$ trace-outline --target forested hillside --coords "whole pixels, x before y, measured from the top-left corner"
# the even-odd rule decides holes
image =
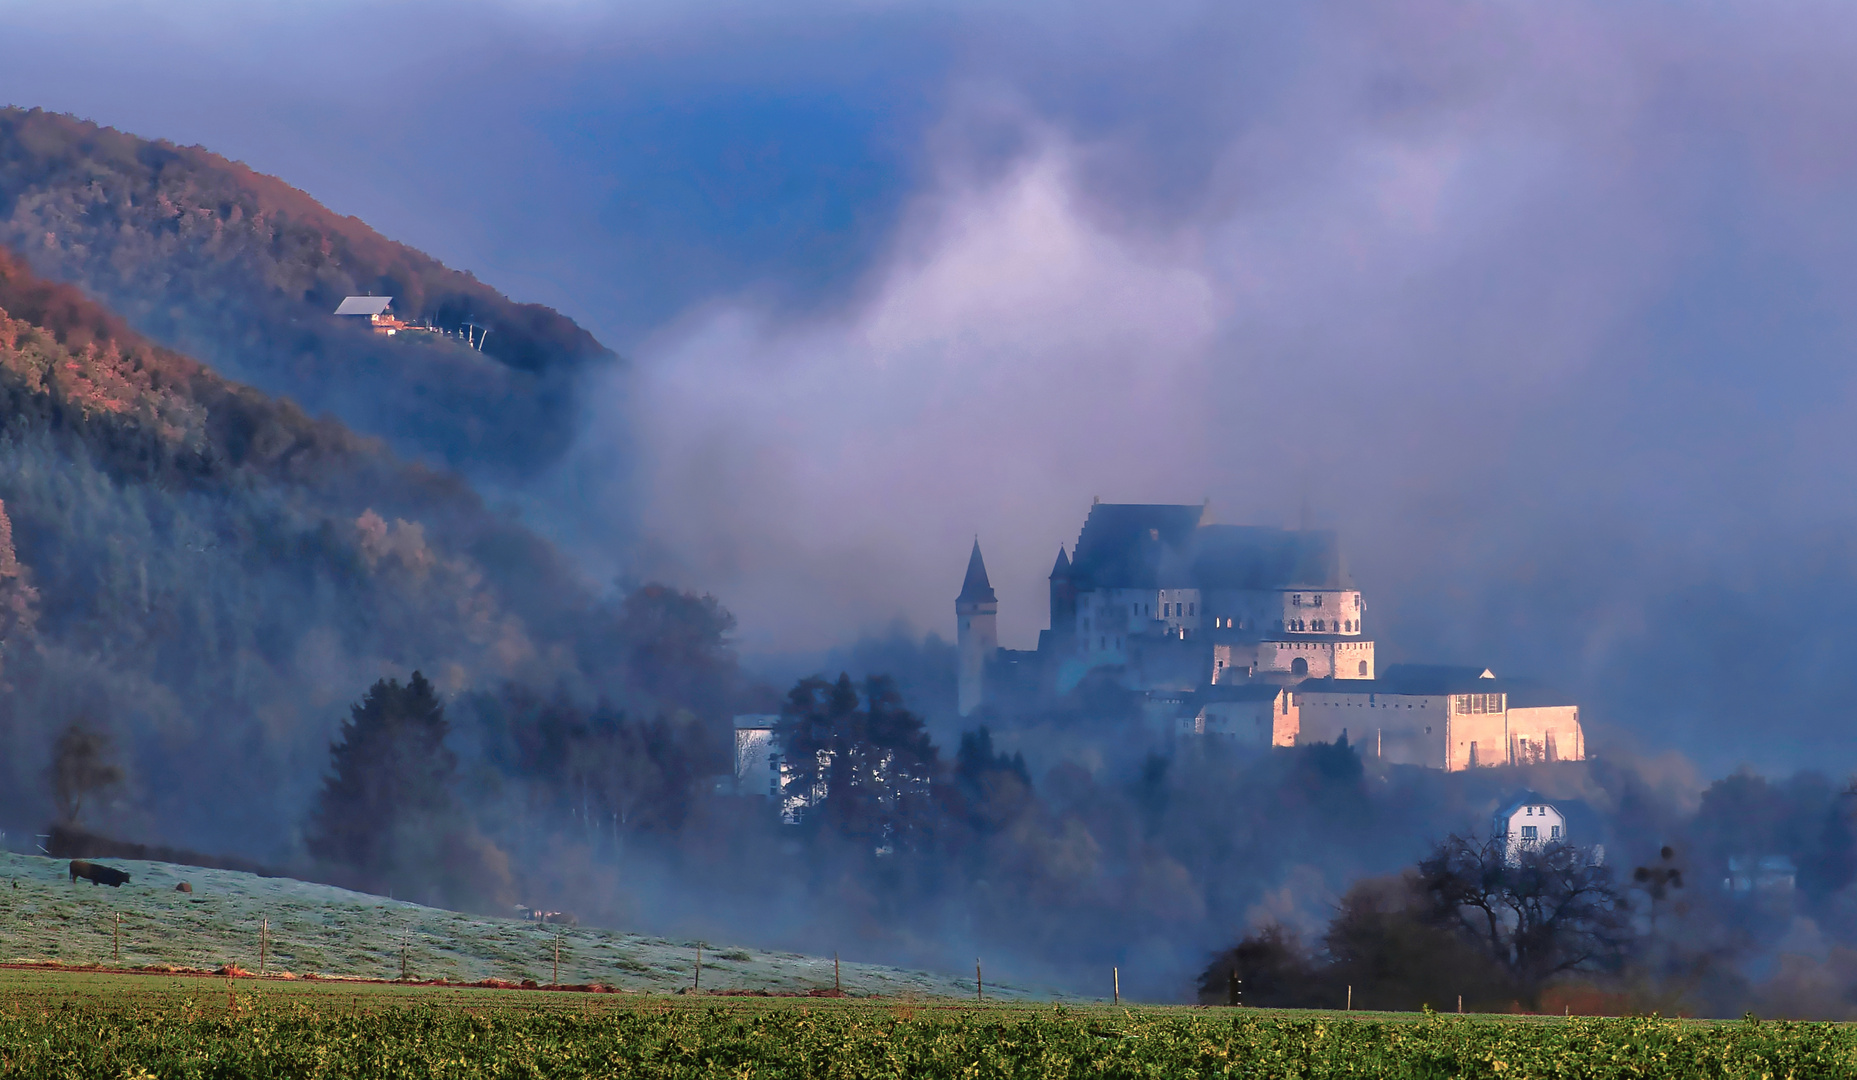
[[[12,246],[42,276],[79,285],[152,339],[199,358],[230,377],[297,402],[313,415],[331,413],[361,431],[382,435],[403,455],[437,461],[487,479],[522,476],[551,462],[572,438],[576,378],[614,357],[586,331],[550,308],[513,302],[473,277],[381,236],[358,219],[336,215],[296,188],[197,147],[147,140],[57,113],[0,108],[0,246]],[[330,315],[343,295],[392,295],[400,317],[454,328],[467,321],[490,328],[480,353],[453,337],[423,334],[381,337]]]
[[[51,817],[45,772],[55,734],[76,722],[111,736],[127,772],[124,784],[89,820],[111,831],[270,859],[295,854],[302,816],[328,765],[329,744],[348,705],[378,676],[423,669],[444,693],[520,682],[647,713],[674,712],[688,702],[719,714],[732,670],[720,650],[720,621],[688,648],[722,658],[703,670],[704,698],[663,681],[684,660],[649,653],[667,639],[661,624],[703,604],[660,589],[625,601],[602,598],[535,535],[487,509],[459,478],[400,461],[378,443],[224,378],[198,362],[153,344],[73,288],[41,281],[20,261],[0,252],[0,828],[34,829]]]

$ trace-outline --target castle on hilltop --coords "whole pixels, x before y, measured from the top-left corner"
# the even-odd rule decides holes
[[[1585,758],[1578,707],[1547,688],[1527,680],[1499,679],[1488,669],[1400,665],[1377,671],[1374,643],[1364,630],[1365,607],[1333,531],[1212,524],[1208,506],[1095,503],[1071,552],[1060,549],[1050,579],[1050,623],[1033,651],[1001,649],[997,633],[997,603],[976,538],[957,605],[958,707],[962,716],[1061,696],[1089,678],[1107,679],[1142,696],[1148,721],[1183,736],[1222,736],[1266,747],[1350,740],[1365,753],[1397,763],[1452,769]]]

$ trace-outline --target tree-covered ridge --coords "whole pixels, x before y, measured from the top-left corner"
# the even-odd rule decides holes
[[[552,461],[571,433],[573,383],[580,372],[613,359],[609,352],[573,321],[543,306],[515,303],[476,279],[378,234],[358,219],[336,215],[299,190],[198,147],[180,147],[40,110],[0,109],[0,246],[13,245],[44,276],[78,284],[124,315],[138,330],[269,393],[288,395],[314,413],[332,412],[362,430],[390,437],[399,450],[486,472],[520,472]],[[466,321],[492,328],[479,353],[453,338],[424,335],[381,337],[329,314],[344,295],[391,294],[400,315],[454,328]]]
[[[119,813],[99,806],[104,825],[141,836],[258,852],[287,853],[344,702],[383,673],[424,668],[447,693],[516,679],[649,708],[617,681],[625,615],[519,523],[492,512],[457,477],[399,460],[377,442],[223,377],[194,360],[153,344],[76,289],[35,278],[21,261],[0,252],[0,529],[9,541],[0,556],[0,821],[19,827],[41,814],[48,794],[40,781],[56,731],[87,717],[116,735],[128,772]]]
[[[313,421],[295,407],[226,380],[196,361],[153,345],[76,289],[39,280],[22,261],[0,250],[0,427],[39,426],[75,434],[114,468],[154,478],[205,477],[248,466],[275,477],[306,476],[305,458],[323,463],[381,453],[336,423]]]

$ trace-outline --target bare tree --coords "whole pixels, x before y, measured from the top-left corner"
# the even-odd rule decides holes
[[[78,824],[86,800],[121,784],[124,778],[123,769],[114,762],[114,743],[110,736],[79,719],[68,725],[56,740],[48,773],[61,822],[70,825]]]
[[[1512,847],[1500,836],[1483,841],[1452,835],[1438,845],[1418,867],[1418,884],[1430,901],[1432,921],[1464,932],[1521,983],[1534,984],[1568,971],[1609,967],[1620,961],[1629,938],[1626,904],[1609,871],[1590,850],[1563,843]]]

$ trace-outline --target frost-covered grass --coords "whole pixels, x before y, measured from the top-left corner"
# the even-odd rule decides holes
[[[132,883],[115,889],[69,880],[66,860],[0,853],[0,962],[37,961],[130,968],[161,965],[212,970],[227,964],[258,972],[262,921],[269,919],[267,971],[336,977],[398,979],[404,958],[408,977],[468,983],[486,979],[554,981],[554,948],[559,934],[561,984],[601,983],[622,990],[670,994],[693,983],[696,944],[596,928],[544,926],[531,922],[463,914],[302,881],[134,860],[95,860],[132,873]],[[833,986],[833,960],[704,942],[701,989],[735,989],[801,993]],[[843,989],[854,995],[969,997],[974,989],[969,978],[847,962],[842,967]],[[1021,989],[988,986],[989,997],[1032,997]],[[120,960],[112,957],[117,915],[121,917]],[[191,894],[175,891],[181,880],[194,886]]]

